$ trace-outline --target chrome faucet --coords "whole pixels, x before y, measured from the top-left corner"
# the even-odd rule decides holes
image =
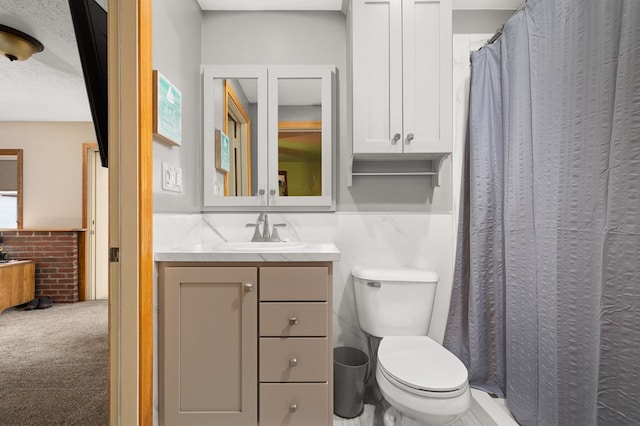
[[[268,217],[266,213],[261,213],[259,217],[258,221],[262,220],[263,222],[262,241],[267,242],[267,241],[271,241],[271,237],[269,228]]]
[[[262,242],[263,240],[262,234],[260,228],[261,223],[263,220],[264,213],[261,213],[256,223],[249,223],[245,226],[249,227],[252,226],[255,228],[254,233],[252,237],[251,242]]]
[[[273,230],[271,233],[269,226],[268,217],[266,213],[261,212],[256,223],[250,223],[246,225],[255,227],[255,231],[251,240],[253,242],[280,242],[281,240],[277,230],[278,227],[284,227],[287,225],[284,223],[273,224]],[[260,229],[262,224],[262,232]]]

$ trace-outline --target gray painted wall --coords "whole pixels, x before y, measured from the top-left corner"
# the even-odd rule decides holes
[[[511,10],[461,10],[453,12],[453,24],[452,28],[454,34],[493,34],[504,24],[515,11]]]
[[[154,38],[153,42],[154,68],[159,70],[181,90],[183,95],[183,147],[171,147],[159,142],[154,143],[154,212],[200,212],[202,182],[201,147],[201,64],[331,64],[337,67],[337,129],[336,133],[337,171],[337,211],[379,211],[448,213],[452,210],[451,171],[451,160],[446,160],[443,166],[440,188],[431,188],[429,177],[355,177],[352,187],[346,187],[350,171],[351,145],[351,127],[348,121],[348,95],[349,87],[347,18],[340,12],[202,12],[195,1],[154,0]],[[494,32],[510,15],[512,11],[456,11],[453,24],[455,33]],[[163,161],[183,168],[183,194],[174,193],[161,190],[161,165]]]
[[[153,0],[153,68],[158,70],[174,84],[182,93],[182,147],[172,147],[156,140],[153,147],[153,194],[154,212],[200,212],[202,180],[201,151],[201,75],[200,71],[202,34],[202,17],[200,8],[195,0]],[[162,161],[181,168],[183,179],[183,193],[164,191],[161,185]]]
[[[342,211],[419,211],[445,213],[451,211],[450,170],[449,163],[445,164],[441,187],[432,190],[429,177],[358,177],[351,188],[347,187],[347,179],[350,172],[351,142],[351,127],[347,119],[347,108],[348,78],[347,59],[348,45],[346,16],[339,12],[203,12],[203,64],[322,64],[335,65],[337,69],[337,130],[336,134],[337,168],[337,210]]]

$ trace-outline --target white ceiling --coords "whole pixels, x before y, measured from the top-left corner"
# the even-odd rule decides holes
[[[30,35],[42,42],[45,48],[43,52],[36,54],[26,61],[11,62],[2,56],[0,62],[0,121],[91,121],[91,116],[68,4],[68,0],[0,0],[0,23],[17,29]],[[107,0],[96,0],[106,9]]]

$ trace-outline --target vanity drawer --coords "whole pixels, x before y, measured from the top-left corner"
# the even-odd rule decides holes
[[[326,301],[328,288],[328,267],[262,267],[260,270],[260,301]]]
[[[261,382],[326,382],[328,378],[328,338],[260,338],[259,374]]]
[[[326,426],[329,420],[328,387],[326,383],[299,383],[293,384],[283,383],[261,383],[259,390],[260,405],[259,420],[260,425],[271,426],[276,425],[299,426]]]
[[[326,302],[305,302],[301,303],[281,302],[268,302],[260,304],[259,325],[260,337],[275,336],[314,336],[323,337],[328,335],[328,306]]]

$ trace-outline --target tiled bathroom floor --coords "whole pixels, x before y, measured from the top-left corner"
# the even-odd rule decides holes
[[[334,419],[333,426],[371,426],[378,425],[382,426],[381,415],[376,415],[376,408],[374,405],[366,404],[362,413],[359,417],[352,419],[344,419],[334,415]],[[450,426],[482,426],[482,424],[470,410],[464,416]]]
[[[338,416],[334,415],[334,419],[333,426],[374,426],[375,405],[366,404],[362,414],[356,418],[352,419],[345,419]]]

